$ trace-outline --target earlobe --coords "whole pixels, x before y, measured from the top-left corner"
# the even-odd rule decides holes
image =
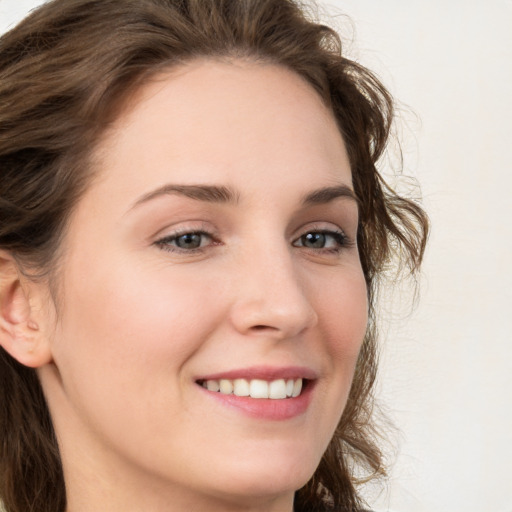
[[[29,291],[24,288],[22,279],[18,268],[13,258],[7,253],[0,251],[0,346],[15,359],[23,365],[31,367],[39,367],[51,361],[48,341],[43,334],[37,321],[34,317],[30,301]]]

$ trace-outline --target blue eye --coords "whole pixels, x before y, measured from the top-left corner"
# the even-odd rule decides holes
[[[194,232],[188,232],[171,235],[157,241],[156,244],[165,250],[172,251],[176,250],[181,251],[193,251],[204,247],[212,243],[212,238],[209,234],[199,231]]]
[[[299,247],[303,247],[311,249],[324,249],[336,251],[348,245],[348,238],[343,232],[327,231],[312,231],[304,234],[295,241],[292,245]]]
[[[174,241],[176,246],[182,249],[194,249],[199,248],[202,244],[203,235],[199,233],[188,233],[177,237]]]

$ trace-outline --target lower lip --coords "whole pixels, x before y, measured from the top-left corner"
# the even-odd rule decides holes
[[[308,381],[307,385],[298,397],[282,399],[259,399],[248,397],[240,397],[232,394],[228,395],[217,392],[213,392],[201,387],[200,389],[211,397],[224,405],[238,410],[249,417],[275,421],[290,419],[301,415],[305,413],[311,401],[313,387],[315,383]]]

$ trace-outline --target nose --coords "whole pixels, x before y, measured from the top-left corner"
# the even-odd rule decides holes
[[[298,268],[289,248],[283,243],[284,247],[254,250],[241,259],[238,265],[234,281],[235,295],[231,310],[231,321],[236,330],[243,334],[269,336],[275,339],[287,339],[295,337],[317,323],[318,316],[309,296],[304,280],[304,269]]]

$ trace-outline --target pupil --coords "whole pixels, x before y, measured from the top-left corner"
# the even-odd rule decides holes
[[[196,248],[200,247],[201,243],[201,235],[199,234],[190,233],[180,236],[176,241],[178,247],[183,248]]]
[[[305,246],[317,248],[321,248],[325,246],[325,234],[321,233],[309,233],[305,235],[304,240],[303,242]]]

